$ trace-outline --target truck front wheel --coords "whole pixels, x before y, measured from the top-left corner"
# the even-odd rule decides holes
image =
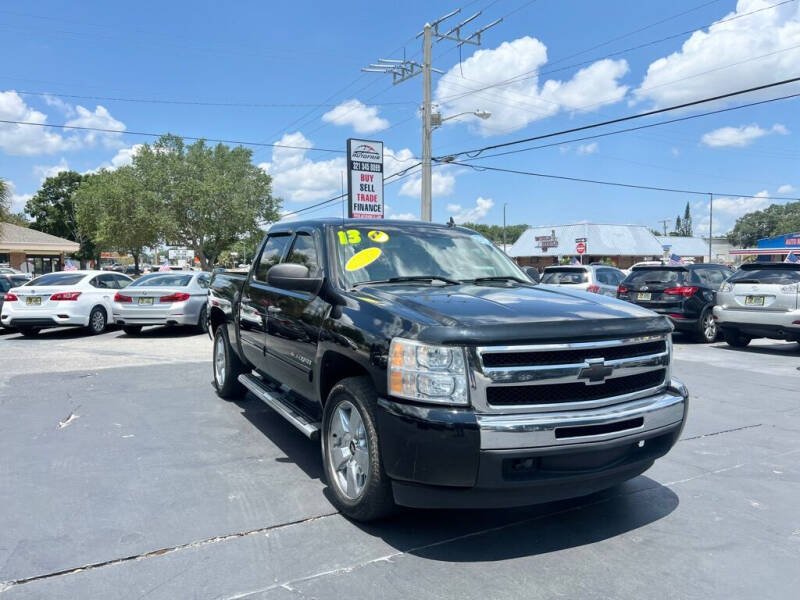
[[[391,513],[394,507],[390,481],[384,470],[381,460],[375,413],[378,398],[368,377],[351,377],[343,380],[334,386],[329,395],[323,413],[322,443],[323,463],[329,487],[332,493],[334,505],[346,516],[359,521],[369,521],[383,517]]]
[[[225,399],[238,399],[244,396],[245,390],[238,380],[239,375],[247,372],[245,366],[231,348],[224,323],[215,330],[213,349],[213,365],[214,385],[217,395]]]

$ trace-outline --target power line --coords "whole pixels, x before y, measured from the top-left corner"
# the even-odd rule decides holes
[[[716,196],[751,198],[761,198],[769,200],[779,200],[800,201],[799,197],[769,196],[747,194],[703,191],[656,186],[633,184],[622,182],[602,180],[598,180],[536,172],[473,164],[453,161],[452,164],[468,167],[478,171],[491,171],[561,180],[602,185],[663,192],[705,196],[712,194]]]
[[[0,123],[33,126],[62,129],[88,131],[152,137],[161,137],[167,134],[161,133],[142,132],[127,130],[120,130],[62,124],[52,124],[31,122],[10,120],[0,120]],[[284,144],[252,142],[245,141],[180,135],[183,139],[197,141],[201,140],[211,142],[248,146],[257,146],[335,153],[346,153],[346,150],[314,147],[286,145]]]
[[[753,87],[667,107],[657,109],[586,125],[503,143],[486,146],[480,148],[454,153],[449,156],[474,155],[470,157],[474,158],[486,151],[568,134],[633,120],[716,101],[725,99],[749,93],[768,89],[800,81],[800,76],[780,81]]]
[[[187,105],[229,107],[258,108],[328,108],[338,106],[335,104],[272,103],[232,102],[222,102],[177,100],[146,98],[134,98],[88,95],[69,94],[46,92],[15,90],[17,94],[35,96],[93,100],[159,104],[174,105]],[[414,101],[399,101],[376,104],[370,104],[365,106],[416,105]]]
[[[463,160],[470,161],[508,155],[584,141],[651,128],[667,124],[686,121],[707,116],[714,115],[778,101],[800,97],[800,93],[783,96],[710,111],[685,116],[627,128],[565,140],[519,149],[482,156],[482,151],[479,155]],[[434,159],[441,162],[451,162],[448,157]],[[552,137],[556,133],[539,137]],[[459,156],[455,154],[450,156]]]

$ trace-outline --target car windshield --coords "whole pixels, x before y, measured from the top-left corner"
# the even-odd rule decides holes
[[[61,272],[57,273],[49,273],[32,280],[25,284],[27,286],[51,286],[74,285],[78,283],[87,276],[86,274],[80,273],[66,273]]]
[[[788,285],[795,283],[800,283],[800,266],[791,265],[786,267],[770,267],[741,269],[732,275],[727,281],[732,284],[745,282],[754,283]]]
[[[578,268],[546,268],[540,283],[549,284],[563,285],[576,284],[580,284],[588,282],[588,273],[586,269]]]
[[[339,264],[347,283],[351,286],[360,282],[388,280],[392,278],[423,277],[427,276],[462,281],[470,281],[483,278],[506,278],[529,281],[526,275],[503,253],[484,237],[476,233],[461,229],[449,229],[410,224],[402,227],[377,225],[373,228],[365,226],[345,226],[334,231],[334,243]]]
[[[131,283],[129,287],[184,287],[189,285],[193,275],[181,274],[174,274],[166,273],[143,277]]]
[[[663,267],[659,268],[646,268],[634,269],[625,280],[625,284],[642,285],[651,283],[655,284],[680,285],[685,283],[688,273],[685,269],[679,268],[668,268]]]

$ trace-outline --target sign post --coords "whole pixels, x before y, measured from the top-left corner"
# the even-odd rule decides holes
[[[587,249],[587,243],[586,245],[587,240],[585,237],[575,238],[576,246],[576,251],[579,256],[581,265],[582,263],[583,265],[582,258]]]
[[[348,217],[353,218],[363,218],[380,219],[384,218],[383,161],[383,143],[379,141],[362,140],[349,138],[347,142],[348,172]]]

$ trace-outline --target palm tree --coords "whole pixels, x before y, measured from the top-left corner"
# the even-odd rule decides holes
[[[9,211],[10,187],[5,180],[0,178],[0,220],[4,220],[8,217]]]

